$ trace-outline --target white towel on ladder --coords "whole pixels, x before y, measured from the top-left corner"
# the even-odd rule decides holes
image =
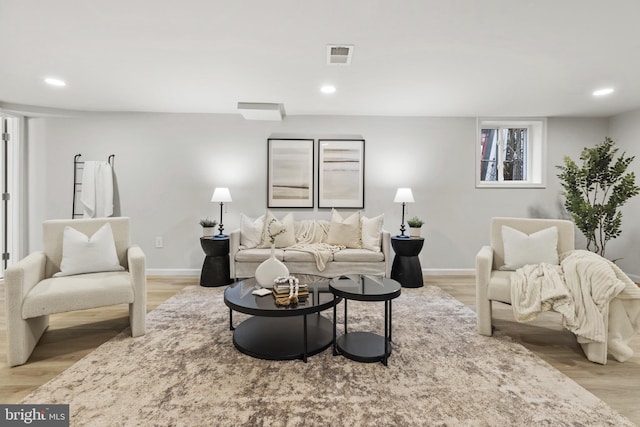
[[[82,182],[82,188],[80,201],[83,209],[83,216],[86,218],[93,218],[108,217],[113,214],[113,171],[111,166],[108,162],[100,161],[85,161],[84,166]]]

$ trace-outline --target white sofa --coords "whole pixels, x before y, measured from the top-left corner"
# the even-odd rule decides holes
[[[275,251],[276,257],[286,265],[290,273],[313,274],[325,277],[336,277],[349,274],[368,274],[389,277],[392,261],[390,239],[390,233],[382,229],[382,215],[379,219],[380,227],[375,238],[369,234],[369,239],[365,238],[365,247],[348,247],[334,252],[329,258],[324,269],[319,270],[313,254],[295,247],[291,247],[311,240],[327,242],[327,232],[334,221],[309,219],[292,221],[288,224],[295,238],[295,244],[277,245]],[[243,236],[243,232],[248,233],[247,228],[243,227],[230,232],[230,269],[232,278],[239,279],[254,276],[256,268],[270,256],[270,245],[264,241],[265,235],[265,226],[269,221],[269,213],[266,220],[262,220],[261,240],[256,247],[252,244],[247,246],[247,235]],[[318,233],[313,239],[304,233],[314,226]],[[260,227],[260,221],[262,217],[252,222],[255,234]],[[340,214],[334,211],[331,219],[341,219]],[[351,246],[364,246],[354,238]],[[248,222],[245,216],[242,220],[243,225]],[[363,221],[370,220],[363,216]]]
[[[120,304],[128,304],[132,337],[144,335],[146,330],[146,290],[145,257],[141,249],[130,244],[129,218],[114,218],[63,220],[52,220],[43,222],[43,251],[34,252],[5,270],[5,297],[7,324],[8,348],[7,354],[9,366],[21,365],[27,361],[38,341],[48,326],[50,314]],[[63,233],[66,225],[90,237],[106,223],[110,224],[116,251],[114,263],[123,271],[105,271],[57,277],[53,274],[60,272],[63,258]]]

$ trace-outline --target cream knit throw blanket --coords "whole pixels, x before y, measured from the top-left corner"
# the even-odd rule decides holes
[[[286,249],[294,249],[299,251],[311,253],[314,257],[318,271],[324,271],[327,263],[334,253],[345,248],[344,246],[331,245],[324,242],[328,233],[329,221],[304,220],[296,223],[295,235],[296,243]]]
[[[619,300],[609,308],[609,351],[619,361],[627,360],[634,353],[627,345],[629,339],[640,330],[640,289],[612,262],[590,251],[576,250],[560,255],[560,265],[541,264],[527,265],[515,271],[511,277],[511,299],[514,316],[520,323],[534,320],[540,312],[552,310],[563,314],[563,325],[577,336],[580,343],[593,342],[604,342],[607,331],[605,317],[609,303],[615,298]]]

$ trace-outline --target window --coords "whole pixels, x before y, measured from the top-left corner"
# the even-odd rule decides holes
[[[546,141],[546,119],[478,119],[478,126],[476,187],[482,188],[501,187],[499,188],[517,187],[544,188]]]

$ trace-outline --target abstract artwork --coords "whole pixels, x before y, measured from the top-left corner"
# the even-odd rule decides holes
[[[298,207],[313,207],[313,189],[314,139],[268,139],[268,207],[272,208],[279,207],[287,208]]]
[[[318,208],[355,208],[360,209],[364,208],[364,140],[324,139],[319,139],[318,144],[319,148],[318,183]]]

